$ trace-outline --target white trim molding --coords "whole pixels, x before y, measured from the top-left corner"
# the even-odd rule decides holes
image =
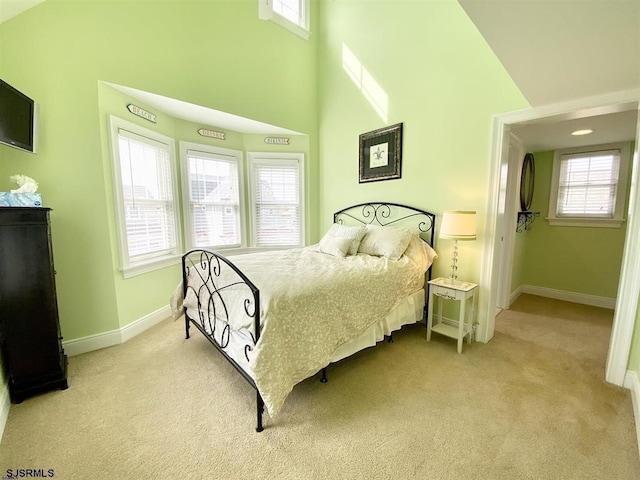
[[[580,293],[560,290],[544,287],[529,285],[523,285],[517,289],[518,295],[512,294],[512,298],[515,300],[521,293],[525,293],[555,299],[581,304],[599,307],[613,310],[615,308],[616,298],[606,297]]]
[[[593,97],[576,99],[569,102],[519,110],[493,116],[491,155],[489,170],[486,228],[483,250],[480,285],[481,299],[478,312],[479,323],[478,340],[486,342],[493,336],[499,274],[499,259],[503,253],[501,238],[495,235],[498,222],[504,213],[504,206],[500,201],[500,193],[506,173],[501,167],[505,137],[513,124],[548,118],[558,120],[574,118],[577,113],[586,117],[636,109],[640,108],[640,88]],[[606,370],[606,381],[621,386],[624,380],[638,307],[640,278],[640,196],[638,162],[640,126],[639,120],[631,179],[631,192],[627,214],[627,230],[617,298]]]
[[[627,229],[620,276],[617,300],[606,368],[606,381],[619,385],[623,383],[630,353],[634,327],[638,313],[638,306],[640,293],[640,174],[638,170],[640,166],[640,116],[638,118],[635,147],[633,158],[632,172],[630,180],[631,184],[629,199]],[[640,115],[640,101],[637,101],[636,106]],[[637,98],[640,98],[640,91]]]
[[[63,347],[67,356],[73,356],[104,348],[121,344],[131,339],[164,320],[171,318],[171,310],[169,304],[119,329],[99,334],[63,342]],[[1,441],[8,417],[11,404],[8,386],[6,379],[0,383],[0,441]]]
[[[623,386],[630,390],[636,428],[637,442],[639,450],[639,456],[640,454],[640,381],[638,375],[635,371],[627,371],[625,377]]]
[[[168,305],[119,329],[68,341],[63,343],[63,347],[67,356],[73,356],[104,348],[121,344],[140,334],[164,320],[171,317],[171,311]]]

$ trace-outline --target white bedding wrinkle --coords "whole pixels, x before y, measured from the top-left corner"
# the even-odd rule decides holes
[[[261,334],[255,349],[249,353],[248,373],[252,376],[271,416],[276,416],[286,398],[296,384],[314,374],[330,363],[333,354],[340,346],[359,336],[371,325],[382,320],[385,316],[401,299],[424,287],[424,273],[429,265],[411,260],[405,256],[396,261],[363,254],[345,257],[337,257],[319,253],[316,246],[297,249],[235,256],[233,262],[261,291]],[[188,293],[185,302],[190,318],[199,319],[193,299]],[[235,325],[239,329],[247,325]]]

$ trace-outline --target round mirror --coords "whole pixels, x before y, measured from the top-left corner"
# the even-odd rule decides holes
[[[524,158],[521,172],[520,187],[520,203],[522,211],[529,211],[531,206],[534,188],[534,179],[535,175],[534,156],[532,153],[527,153]]]

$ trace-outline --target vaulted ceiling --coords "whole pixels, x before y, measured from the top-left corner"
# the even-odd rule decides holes
[[[530,104],[534,107],[640,88],[640,0],[457,0],[483,36]]]
[[[503,65],[532,107],[557,104],[592,97],[600,97],[624,91],[640,92],[640,0],[457,0]],[[631,140],[635,138],[637,122],[637,101],[635,105],[615,106],[609,112],[577,115],[572,118],[547,119],[513,126],[512,130],[531,151],[537,151]],[[593,129],[593,133],[585,137],[570,136],[571,131],[585,128]]]
[[[640,0],[457,0],[533,108],[582,98],[602,96],[616,92],[640,90]],[[565,119],[560,122],[544,122],[548,128],[540,123],[533,129],[520,127],[520,132],[529,142],[541,147],[558,148],[556,144],[562,143],[561,137],[544,142],[560,131],[574,128]],[[604,133],[606,142],[613,135],[631,136],[635,130],[635,117],[634,113],[614,112],[598,120],[598,133]],[[0,22],[4,21],[45,0],[0,0]]]

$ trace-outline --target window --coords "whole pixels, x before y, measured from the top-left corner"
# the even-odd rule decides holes
[[[627,190],[627,179],[629,167],[630,144],[613,144],[570,149],[555,151],[553,177],[549,208],[549,222],[553,225],[594,226],[619,227],[622,223]]]
[[[180,142],[183,186],[184,209],[187,242],[190,248],[200,247],[221,248],[241,247],[244,243],[242,234],[243,210],[241,201],[242,153],[234,150],[210,147],[202,145]]]
[[[304,178],[303,169],[303,154],[267,153],[249,153],[250,174],[252,245],[256,247],[287,247],[300,246],[304,244],[303,200],[304,196],[302,179]]]
[[[120,245],[121,269],[125,278],[178,262],[181,251],[175,182],[174,141],[169,138],[115,117],[111,117],[112,145],[114,189]]]
[[[265,20],[270,20],[291,31],[304,39],[308,39],[309,35],[309,0],[258,0],[259,8],[259,18]]]

